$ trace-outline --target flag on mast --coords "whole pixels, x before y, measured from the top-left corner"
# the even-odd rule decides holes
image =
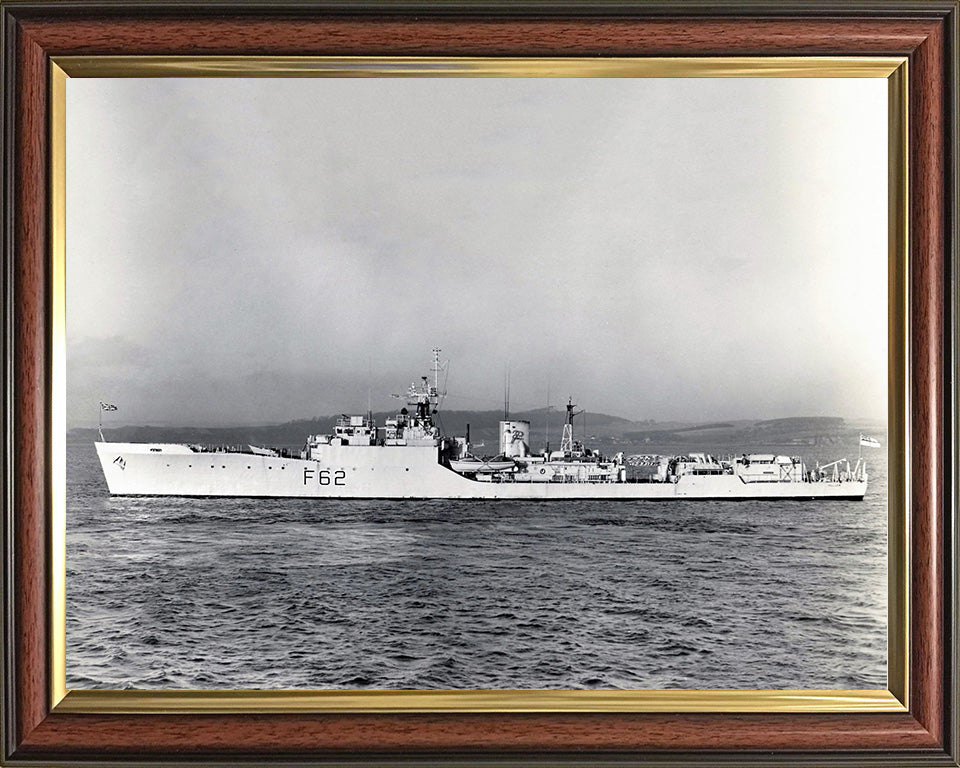
[[[860,434],[860,446],[872,447],[877,448],[881,447],[880,441],[874,438],[865,436],[862,434]]]
[[[118,411],[117,406],[100,401],[99,403],[101,411]]]

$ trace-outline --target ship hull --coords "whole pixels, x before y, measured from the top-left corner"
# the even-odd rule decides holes
[[[287,458],[246,453],[195,452],[183,444],[95,443],[110,494],[120,496],[266,497],[417,499],[510,499],[535,500],[584,499],[636,500],[705,499],[862,499],[866,490],[866,481],[826,482],[746,482],[737,475],[684,475],[675,483],[641,482],[492,482],[467,478],[440,464],[436,446],[326,446],[318,459]]]

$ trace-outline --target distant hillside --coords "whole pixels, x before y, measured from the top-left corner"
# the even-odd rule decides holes
[[[302,445],[308,435],[332,432],[337,414],[275,425],[235,427],[174,427],[140,426],[104,427],[104,435],[107,440],[122,442],[182,442],[206,445],[232,445],[249,443],[254,445],[287,446]],[[442,411],[436,418],[446,434],[464,434],[469,423],[472,441],[493,444],[498,440],[499,422],[503,417],[503,411]],[[562,411],[553,408],[549,415],[549,426],[547,408],[511,413],[511,419],[531,421],[531,438],[535,444],[542,443],[549,429],[552,440],[558,444],[564,416]],[[576,417],[576,430],[581,436],[585,423],[588,434],[599,436],[617,436],[642,424],[606,414],[587,414]],[[73,429],[68,432],[68,441],[94,441],[97,437],[97,429]],[[391,412],[374,412],[374,419],[379,425],[397,413]]]
[[[636,443],[718,444],[759,446],[766,445],[829,445],[841,443],[857,437],[858,426],[850,424],[840,417],[793,417],[769,420],[716,423],[669,429],[658,428],[626,432],[623,438]]]
[[[606,450],[642,451],[655,446],[658,450],[737,449],[741,447],[784,446],[828,446],[856,440],[858,430],[883,438],[883,428],[876,423],[861,425],[850,423],[839,417],[794,417],[769,420],[712,422],[699,424],[648,421],[636,422],[610,415],[589,412],[575,418],[575,436]],[[308,435],[332,432],[337,416],[332,415],[274,425],[237,427],[177,427],[127,426],[103,429],[107,440],[126,442],[182,442],[206,445],[227,445],[248,444],[279,447],[301,447]],[[499,437],[498,423],[503,411],[492,411],[442,411],[437,418],[445,434],[463,435],[469,423],[472,441],[482,453],[496,453]],[[548,439],[552,447],[559,446],[564,416],[563,409],[541,409],[512,413],[510,418],[531,421],[531,446],[538,451]],[[91,442],[96,439],[96,429],[73,429],[68,434],[68,441]],[[377,412],[373,417],[380,425],[395,412]]]
[[[782,430],[804,431],[817,430],[833,430],[842,428],[844,424],[843,418],[829,417],[794,417],[760,421],[754,423],[754,428],[761,431],[766,430],[771,430],[775,431]]]

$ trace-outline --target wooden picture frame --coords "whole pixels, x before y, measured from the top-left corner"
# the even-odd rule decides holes
[[[3,762],[13,765],[89,762],[107,764],[180,763],[457,764],[903,764],[958,765],[956,364],[957,260],[957,2],[941,2],[641,3],[448,3],[424,4],[313,2],[279,4],[164,1],[138,2],[1,2],[3,31],[4,275],[4,676]],[[55,495],[57,382],[53,372],[56,316],[51,253],[57,250],[55,167],[62,137],[49,127],[58,57],[142,56],[739,57],[904,57],[907,62],[907,181],[905,197],[890,204],[905,211],[908,258],[906,364],[906,504],[910,510],[904,614],[908,635],[904,690],[893,693],[908,706],[850,711],[764,711],[764,707],[663,706],[658,712],[485,708],[481,711],[346,707],[342,712],[263,706],[263,696],[245,707],[241,696],[225,707],[133,702],[126,708],[61,701],[55,674],[57,555],[50,546]]]

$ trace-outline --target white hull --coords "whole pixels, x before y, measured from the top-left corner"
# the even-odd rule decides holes
[[[737,475],[682,475],[677,483],[600,482],[488,482],[469,479],[439,464],[437,446],[325,446],[319,460],[237,453],[196,452],[181,444],[114,443],[96,442],[96,448],[111,495],[244,497],[505,499],[551,500],[556,499],[797,499],[828,498],[862,499],[866,490],[866,481],[822,482],[746,482]]]

